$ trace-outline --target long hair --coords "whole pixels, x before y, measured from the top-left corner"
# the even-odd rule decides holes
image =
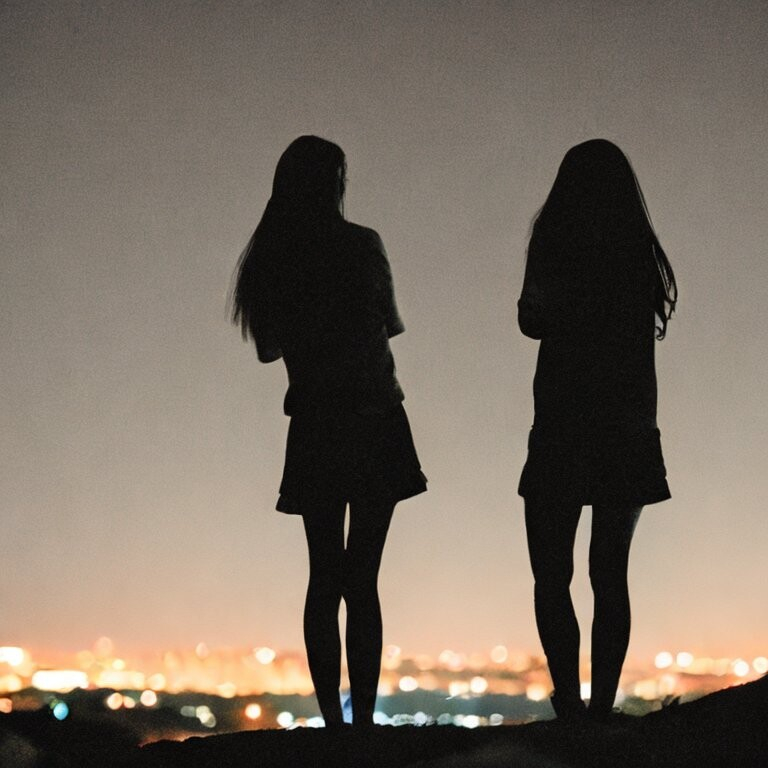
[[[312,135],[305,135],[294,140],[281,155],[275,171],[271,195],[258,225],[238,261],[235,283],[231,298],[231,318],[233,323],[241,327],[243,338],[255,338],[256,305],[260,298],[259,271],[267,268],[286,253],[301,247],[318,234],[327,223],[342,218],[346,175],[346,158],[340,147],[332,142]]]
[[[629,247],[642,258],[646,258],[654,273],[653,307],[657,318],[656,337],[661,340],[666,334],[667,324],[676,307],[678,292],[674,272],[654,230],[643,193],[628,159],[616,145],[604,139],[594,139],[575,146],[568,150],[560,166],[552,188],[534,223],[531,241],[535,239],[553,246],[563,254],[571,250],[602,253],[601,268],[607,271],[611,253],[618,249],[625,250]]]

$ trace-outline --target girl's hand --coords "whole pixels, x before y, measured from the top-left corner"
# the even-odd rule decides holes
[[[544,302],[542,293],[535,283],[529,282],[525,286],[518,302],[518,324],[522,333],[530,338],[541,339],[544,333]]]

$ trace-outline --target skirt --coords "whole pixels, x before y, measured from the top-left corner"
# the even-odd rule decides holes
[[[586,507],[597,504],[645,506],[671,498],[661,447],[659,430],[655,429],[643,434],[622,439],[603,440],[593,439],[564,443],[540,440],[532,431],[529,438],[528,455],[519,483],[518,492],[521,496],[539,501],[557,503],[576,503]]]
[[[401,403],[387,413],[310,413],[293,415],[288,432],[284,469],[276,509],[287,514],[309,514],[320,505],[330,502],[352,502],[369,499],[394,503],[426,491],[427,480],[422,472],[405,410]]]

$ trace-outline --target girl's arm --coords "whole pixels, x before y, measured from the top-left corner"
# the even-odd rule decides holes
[[[272,328],[267,325],[259,324],[252,329],[259,361],[263,363],[267,363],[275,361],[282,357],[282,351]]]
[[[393,337],[404,332],[405,328],[396,304],[393,281],[391,270],[382,241],[378,234],[373,232],[373,245],[377,254],[378,270],[378,289],[388,337]]]
[[[264,294],[263,285],[265,281],[261,276],[257,283],[260,287],[250,319],[250,330],[255,343],[258,358],[260,362],[265,363],[276,361],[282,357],[282,351],[270,315],[267,296]]]
[[[518,326],[523,334],[534,339],[541,339],[545,335],[546,329],[544,297],[542,291],[540,275],[542,255],[534,232],[529,245],[522,291],[518,303]]]

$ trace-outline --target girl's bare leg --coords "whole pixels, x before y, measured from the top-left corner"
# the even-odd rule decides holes
[[[353,714],[353,726],[372,725],[381,663],[382,643],[382,621],[377,583],[382,554],[394,507],[390,502],[358,501],[350,505],[350,527],[347,541],[344,580],[344,594],[347,610],[346,645]]]
[[[554,688],[552,703],[559,718],[577,717],[584,714],[584,705],[581,699],[579,672],[579,654],[580,636],[578,623],[570,593],[570,585],[573,574],[573,550],[581,509],[578,505],[543,503],[525,499],[525,518],[529,554],[534,578],[535,616],[540,639],[546,656]]]
[[[594,506],[590,550],[590,576],[594,597],[594,614],[592,628],[592,679],[589,712],[596,717],[606,717],[612,711],[621,672],[629,642],[631,622],[630,602],[627,577],[630,546],[642,507],[622,507]]]
[[[308,545],[310,572],[304,612],[304,635],[309,667],[319,706],[326,725],[331,727],[340,726],[343,722],[339,691],[341,664],[341,645],[338,618],[343,588],[344,548],[344,520],[346,505],[343,501],[315,509],[312,515],[303,516],[305,531]]]

